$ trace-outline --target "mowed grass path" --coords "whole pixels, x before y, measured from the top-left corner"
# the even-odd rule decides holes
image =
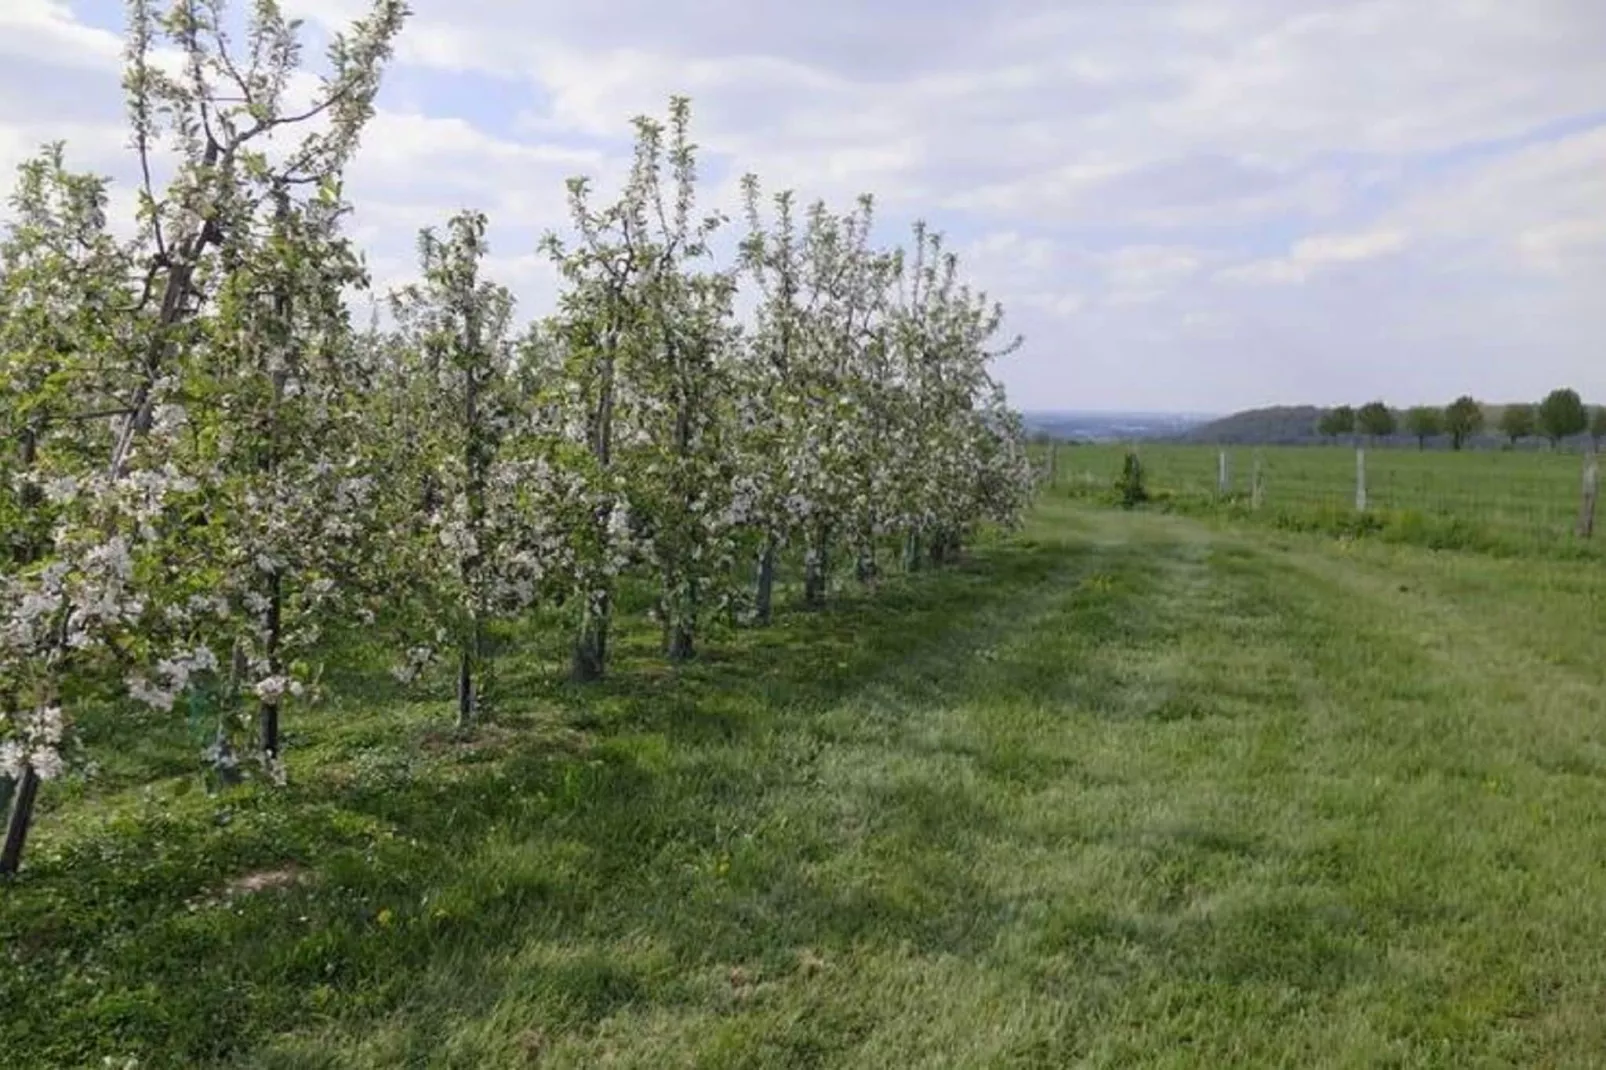
[[[27,879],[0,892],[0,1046],[6,1066],[92,1065],[104,1054],[140,1054],[144,1067],[538,1067],[1599,1066],[1606,1062],[1606,717],[1602,702],[1606,576],[1581,562],[1528,562],[1213,529],[1184,518],[1094,511],[1049,501],[1020,538],[982,548],[961,568],[736,639],[678,676],[656,668],[644,636],[600,692],[553,686],[535,658],[508,682],[533,696],[467,743],[440,732],[446,704],[347,697],[301,726],[289,791],[213,801],[169,778],[140,788],[138,755],[109,770],[107,794],[69,799],[46,820]],[[302,879],[287,887],[208,898],[232,876],[291,865]]]

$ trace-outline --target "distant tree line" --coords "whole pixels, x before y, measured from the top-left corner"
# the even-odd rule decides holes
[[[1460,451],[1467,442],[1485,430],[1487,421],[1484,405],[1471,396],[1463,395],[1444,407],[1416,406],[1403,411],[1403,418],[1379,399],[1357,407],[1345,405],[1324,411],[1317,423],[1317,433],[1331,440],[1353,435],[1372,441],[1388,438],[1403,430],[1418,440],[1419,449],[1425,449],[1428,440],[1448,435],[1452,449]],[[1570,388],[1553,389],[1539,404],[1519,403],[1502,406],[1493,426],[1514,448],[1520,441],[1537,436],[1547,439],[1554,449],[1564,440],[1587,432],[1596,448],[1606,436],[1606,406],[1586,407],[1577,391]]]

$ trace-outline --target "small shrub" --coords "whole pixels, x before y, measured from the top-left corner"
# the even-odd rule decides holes
[[[1135,451],[1128,451],[1125,456],[1122,472],[1116,487],[1123,508],[1131,509],[1149,500],[1149,496],[1145,486],[1145,476],[1142,464]]]

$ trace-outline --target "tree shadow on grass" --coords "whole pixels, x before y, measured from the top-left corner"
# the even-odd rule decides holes
[[[519,709],[459,745],[416,710],[397,715],[397,691],[349,672],[329,724],[309,717],[302,730],[321,759],[279,792],[250,787],[214,798],[161,785],[105,822],[81,828],[37,856],[0,903],[0,943],[8,960],[0,998],[25,1012],[0,1019],[0,1049],[68,1066],[126,1053],[199,1065],[240,1055],[271,1035],[313,1027],[351,1029],[398,1012],[416,1016],[421,1036],[442,1035],[450,1020],[486,1013],[513,984],[544,986],[535,998],[555,1026],[595,1021],[623,1002],[690,998],[676,978],[701,965],[761,962],[772,970],[795,969],[797,948],[839,950],[866,943],[969,956],[988,948],[1009,910],[955,854],[996,819],[961,783],[871,784],[846,801],[812,792],[830,733],[815,732],[822,715],[867,690],[897,719],[964,683],[969,652],[1013,625],[1012,613],[1077,561],[1070,549],[1013,543],[990,547],[947,571],[888,584],[874,597],[844,597],[826,613],[784,613],[773,627],[723,636],[697,662],[665,671],[647,628],[622,634],[618,672],[594,688],[553,682],[550,663],[512,661],[501,679],[517,687]],[[219,890],[240,873],[290,866],[307,877],[284,887],[227,899]],[[625,937],[655,950],[640,962],[618,948]]]

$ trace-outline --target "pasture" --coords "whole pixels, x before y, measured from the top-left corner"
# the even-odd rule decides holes
[[[1403,541],[1509,552],[1585,552],[1574,537],[1581,501],[1583,458],[1577,453],[1538,451],[1424,451],[1396,449],[1367,449],[1365,459],[1367,501],[1375,528]],[[1224,447],[1143,443],[1135,448],[1145,467],[1150,492],[1172,507],[1194,512],[1227,512],[1246,520],[1257,456],[1263,479],[1261,519],[1287,527],[1341,528],[1353,524],[1357,477],[1355,449],[1344,447]],[[1058,448],[1056,486],[1072,493],[1096,497],[1108,491],[1121,471],[1125,446],[1099,445]],[[1230,489],[1225,499],[1218,491],[1220,449],[1228,454]]]
[[[449,732],[450,681],[405,694],[352,641],[325,706],[287,733],[290,786],[202,792],[180,722],[118,710],[84,725],[101,776],[47,795],[29,867],[0,893],[0,1047],[7,1067],[320,1067],[1587,1067],[1606,1050],[1606,667],[1600,657],[1606,577],[1592,562],[1465,553],[1092,506],[1061,490],[1044,496],[1020,534],[990,539],[946,571],[891,580],[872,601],[847,589],[824,611],[785,610],[771,629],[735,632],[686,665],[664,667],[650,626],[624,634],[612,677],[585,688],[561,683],[559,653],[536,627],[504,634],[508,704],[471,733]],[[1554,458],[1434,458],[1471,472],[1475,462],[1564,473]]]

